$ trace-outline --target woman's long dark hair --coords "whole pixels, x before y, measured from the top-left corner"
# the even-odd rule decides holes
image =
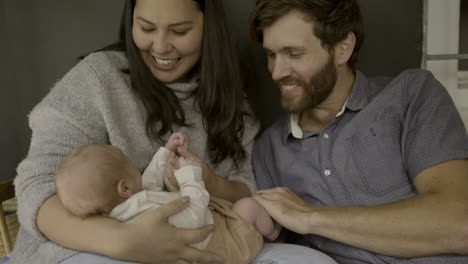
[[[242,145],[242,138],[244,131],[244,118],[247,114],[243,87],[244,81],[239,62],[228,31],[222,1],[218,0],[195,0],[204,14],[204,33],[201,59],[196,67],[200,74],[200,84],[198,89],[194,92],[195,102],[199,106],[203,119],[203,124],[208,136],[208,147],[211,163],[218,164],[226,158],[232,158],[236,165],[245,160],[246,153]],[[157,79],[145,64],[133,40],[132,34],[133,16],[136,0],[126,0],[121,25],[119,42],[108,47],[103,50],[120,50],[125,52],[128,59],[129,68],[126,72],[131,76],[132,88],[141,99],[147,112],[146,130],[150,138],[162,141],[162,136],[172,131],[172,125],[189,126],[186,121],[185,113],[173,91]]]

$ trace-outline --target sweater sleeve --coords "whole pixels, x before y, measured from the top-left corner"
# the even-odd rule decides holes
[[[55,178],[55,170],[64,157],[71,151],[81,145],[93,143],[107,143],[107,133],[98,109],[100,98],[95,94],[96,87],[103,86],[92,66],[92,60],[88,57],[77,65],[59,81],[51,91],[33,110],[29,116],[29,125],[32,131],[32,136],[29,151],[26,157],[19,165],[17,169],[17,176],[14,181],[18,203],[18,215],[21,226],[29,233],[38,237],[43,237],[36,225],[36,217],[38,210],[46,199],[56,193]]]

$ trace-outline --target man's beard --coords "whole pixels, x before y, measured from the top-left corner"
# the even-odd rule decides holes
[[[328,98],[331,93],[332,92],[337,80],[337,73],[334,64],[334,56],[330,56],[326,64],[322,68],[322,69],[312,76],[308,82],[303,81],[303,80],[291,77],[287,77],[275,83],[279,88],[281,84],[285,83],[289,84],[293,83],[304,88],[304,95],[300,98],[296,98],[293,96],[289,96],[281,95],[281,101],[282,107],[288,112],[296,114],[300,114],[305,111],[314,108]]]

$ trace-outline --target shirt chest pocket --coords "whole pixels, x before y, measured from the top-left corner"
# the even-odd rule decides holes
[[[361,129],[347,140],[347,146],[349,149],[351,158],[357,173],[353,180],[354,186],[375,196],[383,196],[405,187],[409,188],[409,180],[405,171],[401,152],[400,137],[400,127],[398,122],[391,119],[386,120],[380,120],[365,128]]]

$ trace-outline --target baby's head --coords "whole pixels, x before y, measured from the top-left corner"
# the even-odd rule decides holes
[[[127,199],[135,193],[141,191],[142,187],[142,180],[140,172],[135,168],[130,160],[124,155],[120,149],[109,145],[97,144],[93,144],[80,147],[68,155],[59,166],[56,172],[56,179],[57,193],[65,208],[75,215],[83,217],[100,214],[109,214],[113,208]]]

